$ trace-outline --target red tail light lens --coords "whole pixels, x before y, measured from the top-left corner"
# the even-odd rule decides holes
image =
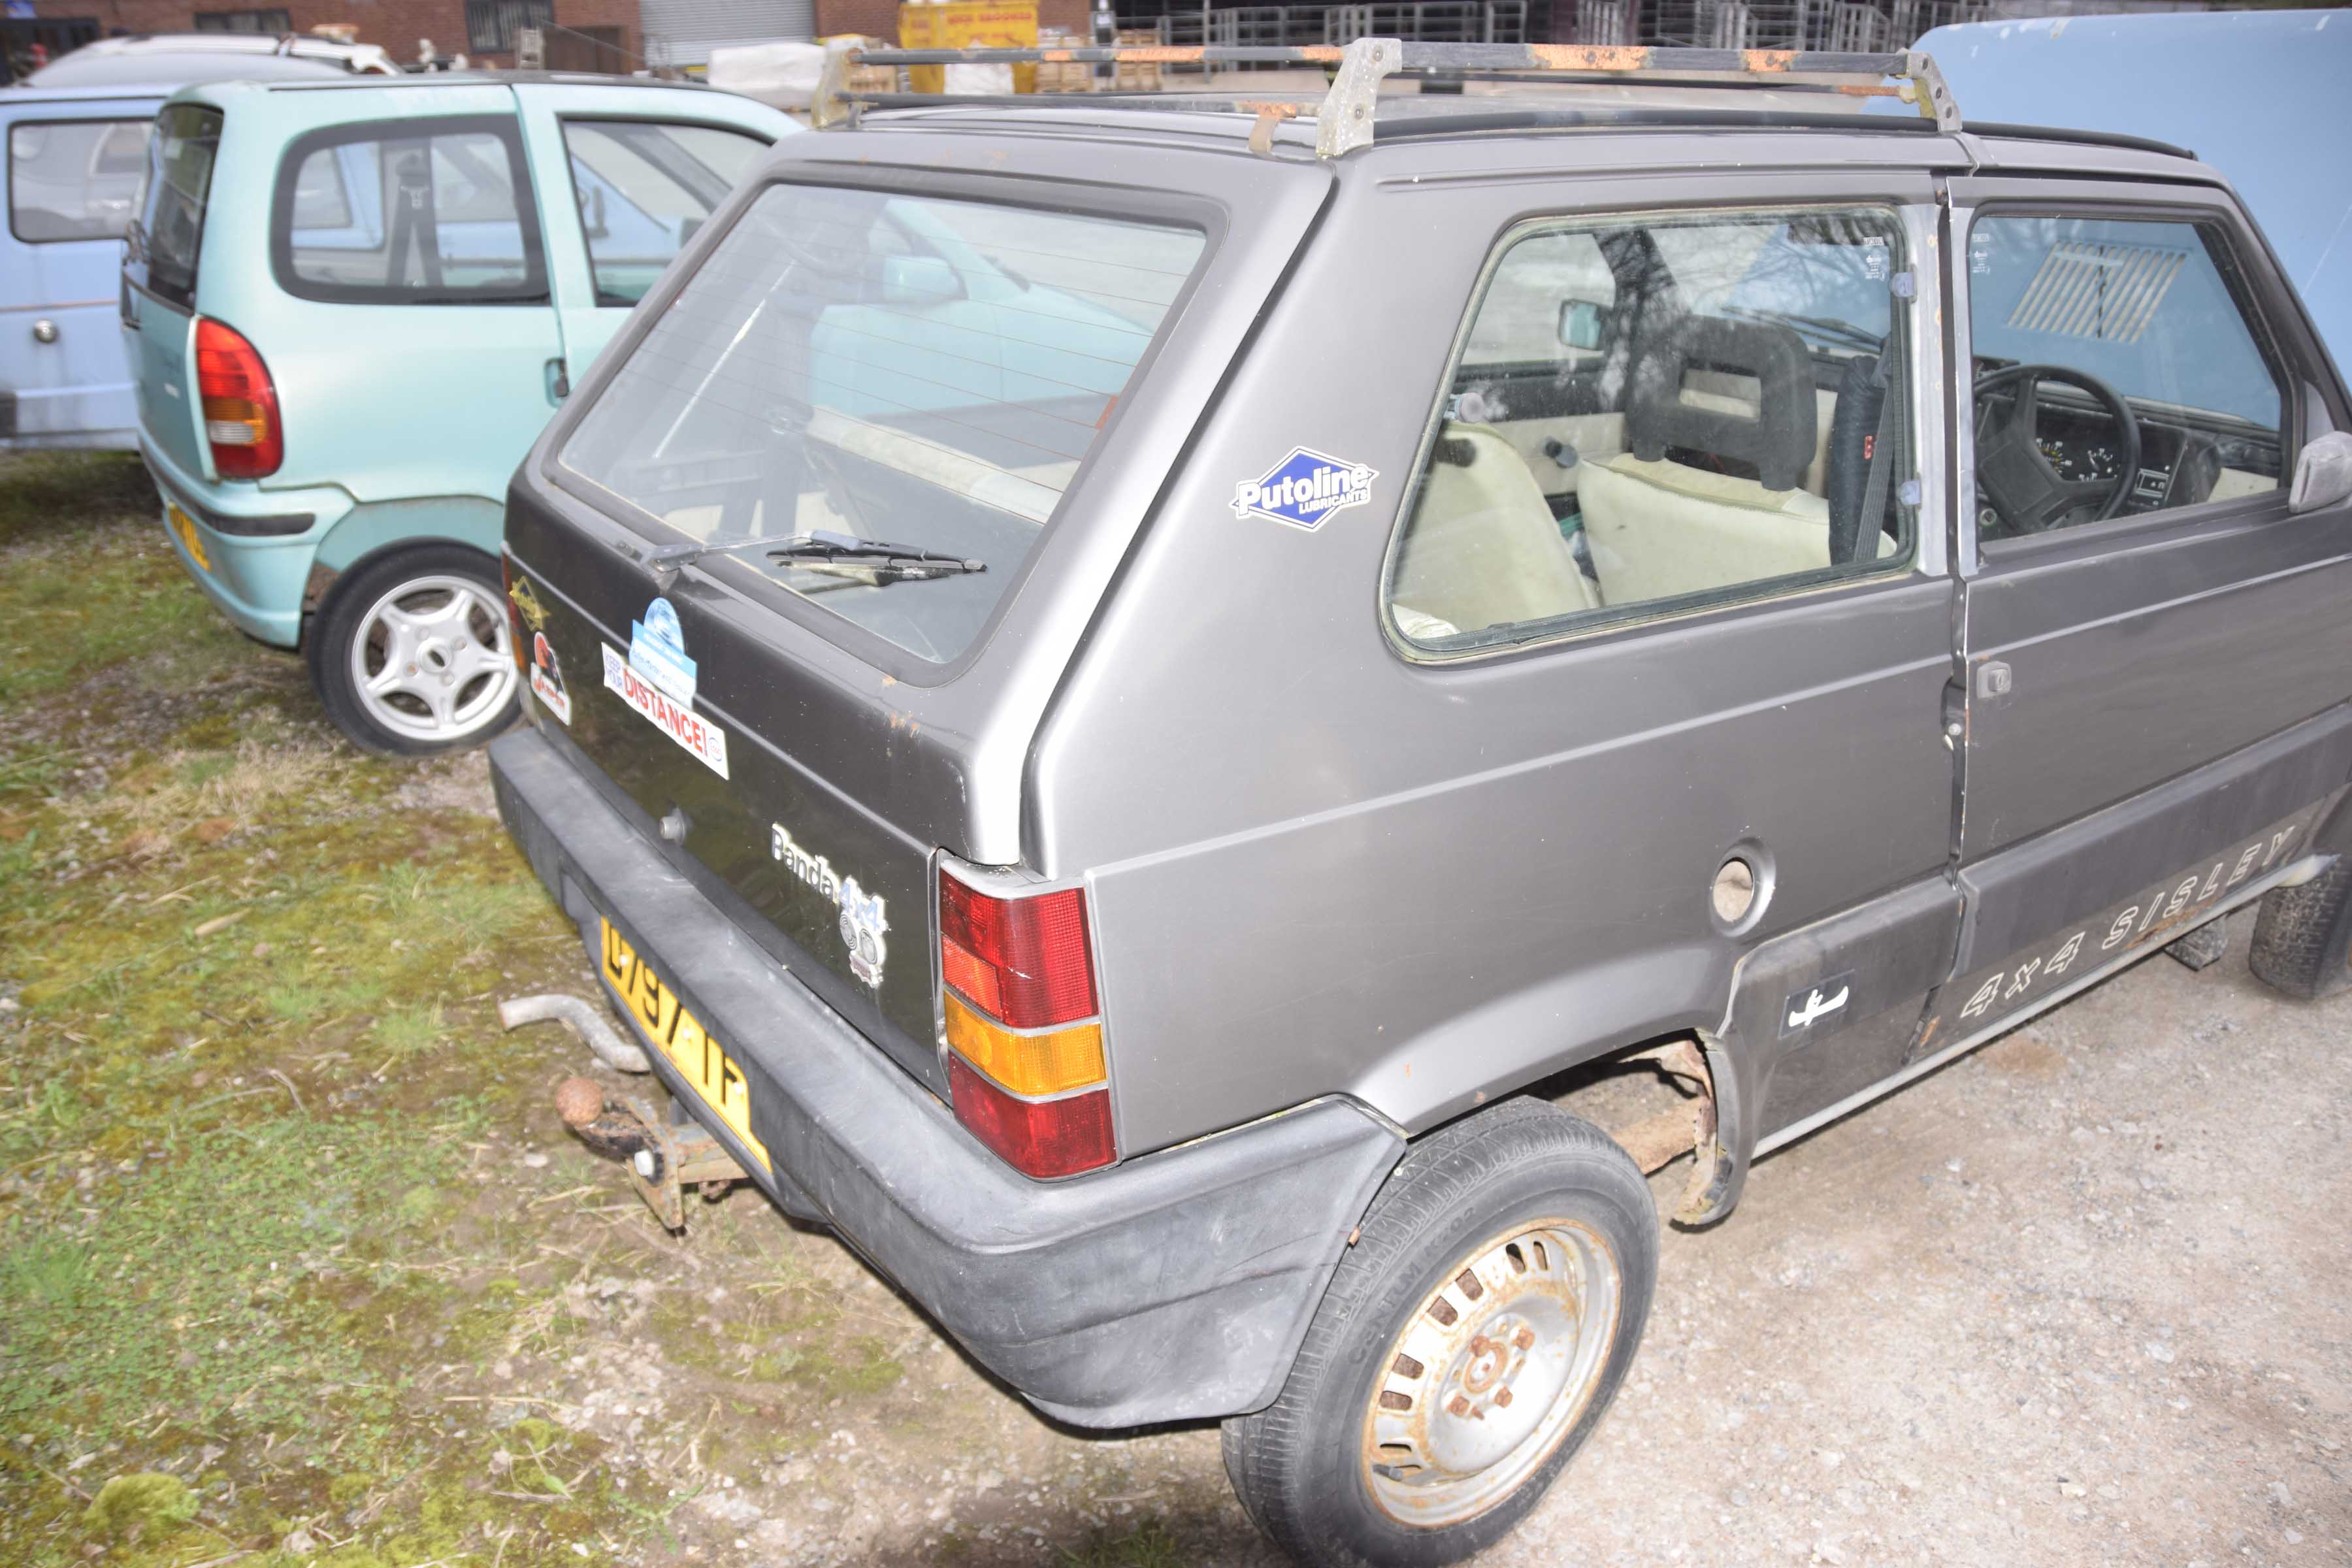
[[[1000,899],[979,892],[943,872],[940,879],[941,969],[947,983],[997,1020],[1018,1030],[1077,1021],[1097,1011],[1087,936],[1087,914],[1083,889],[1070,889],[1024,899]]]
[[[1112,1163],[1117,1156],[1083,889],[1073,889],[1008,899],[978,891],[942,869],[940,883],[941,973],[947,994],[941,998],[951,1104],[959,1121],[1008,1163],[1034,1178],[1063,1177]]]
[[[1117,1157],[1107,1088],[1044,1101],[1024,1100],[1000,1089],[954,1054],[949,1054],[949,1070],[953,1105],[958,1120],[996,1154],[1029,1176],[1043,1178],[1067,1176],[1108,1164]]]
[[[274,384],[259,354],[241,334],[219,321],[199,318],[195,329],[197,389],[205,432],[217,474],[224,479],[258,479],[276,473],[283,460],[283,434]]]

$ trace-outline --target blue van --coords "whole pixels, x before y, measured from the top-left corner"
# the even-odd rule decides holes
[[[117,310],[122,237],[142,173],[149,125],[168,88],[0,89],[0,134],[6,142],[6,231],[0,238],[0,448],[136,447],[136,405]]]

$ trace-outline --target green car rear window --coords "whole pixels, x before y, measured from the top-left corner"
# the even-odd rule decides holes
[[[126,256],[125,273],[156,295],[184,306],[193,306],[204,222],[223,119],[219,110],[191,103],[171,103],[160,110],[146,148],[146,168]]]
[[[733,551],[717,569],[750,572],[930,663],[950,663],[972,644],[1031,552],[1201,258],[1206,237],[1193,228],[856,189],[779,184],[761,195],[668,306],[564,443],[562,464],[660,525],[666,541],[726,545],[809,538],[887,542],[985,567],[905,576],[857,553],[827,560],[772,558],[762,547]]]

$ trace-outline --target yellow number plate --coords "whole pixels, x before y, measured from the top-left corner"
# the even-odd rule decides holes
[[[602,976],[620,997],[643,1035],[676,1066],[687,1083],[712,1108],[765,1168],[772,1168],[767,1152],[751,1130],[748,1083],[740,1068],[611,924],[600,920]]]
[[[202,538],[191,518],[177,504],[166,501],[167,517],[171,526],[197,566],[208,572],[212,569]]]

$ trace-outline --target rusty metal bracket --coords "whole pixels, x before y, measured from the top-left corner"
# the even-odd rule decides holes
[[[715,1198],[734,1183],[750,1179],[747,1173],[709,1132],[696,1122],[677,1122],[658,1111],[646,1098],[625,1094],[614,1103],[594,1080],[574,1078],[558,1086],[557,1107],[564,1121],[593,1152],[622,1162],[638,1195],[670,1233],[686,1229],[685,1189],[698,1186],[706,1198]]]
[[[1665,1111],[1611,1132],[1645,1174],[1652,1174],[1685,1153],[1696,1153],[1695,1164],[1672,1217],[1688,1225],[1704,1219],[1712,1206],[1709,1195],[1725,1156],[1717,1136],[1717,1110],[1712,1078],[1703,1051],[1696,1042],[1686,1038],[1636,1054],[1628,1060],[1652,1060],[1663,1074],[1690,1083],[1696,1094],[1690,1105]]]

